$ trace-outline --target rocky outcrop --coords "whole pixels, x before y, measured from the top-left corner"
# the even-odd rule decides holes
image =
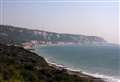
[[[5,43],[13,43],[11,44],[17,43],[17,44],[25,42],[29,42],[33,40],[44,42],[48,42],[53,43],[55,44],[60,42],[63,43],[61,42],[66,43],[82,43],[80,44],[87,43],[102,43],[106,42],[103,38],[95,36],[88,36],[82,35],[72,34],[58,33],[45,31],[37,30],[33,30],[22,28],[12,26],[4,25],[0,25],[0,42]]]

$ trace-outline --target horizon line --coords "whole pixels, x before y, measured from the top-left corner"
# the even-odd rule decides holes
[[[19,1],[14,0],[6,1],[2,0],[0,1],[7,2],[14,2],[12,1],[17,2],[42,2],[40,3],[49,2],[55,2],[56,3],[63,2],[61,3],[66,2],[83,2],[84,3],[93,2],[97,3],[95,2],[99,2],[103,3],[101,2],[105,3],[103,2],[108,3],[106,2],[112,3],[116,3],[116,2],[120,3],[120,1],[99,1],[101,0],[97,1],[92,0],[94,1],[76,1],[78,0],[74,1],[71,0],[67,1],[62,1],[64,0],[60,1],[53,1],[55,0],[47,1],[38,1],[40,0],[33,1],[31,0],[27,1],[29,0]]]

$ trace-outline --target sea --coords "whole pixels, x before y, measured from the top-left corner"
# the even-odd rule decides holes
[[[93,76],[98,78],[102,78],[104,81],[109,82],[120,82],[120,46],[118,45],[103,45],[89,44],[85,45],[77,44],[73,44],[69,45],[48,45],[44,46],[38,45],[35,47],[35,52],[41,56],[47,59],[47,61],[55,64],[59,66],[62,66],[68,69],[75,71],[79,71],[85,74]]]

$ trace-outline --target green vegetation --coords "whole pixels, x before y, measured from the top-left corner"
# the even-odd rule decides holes
[[[68,74],[67,70],[63,69],[62,70],[58,69],[54,68],[56,67],[50,66],[48,65],[44,59],[44,58],[41,57],[36,54],[24,49],[20,47],[11,46],[7,46],[0,44],[0,82],[104,82],[99,79],[94,78],[89,76],[84,77],[80,77],[76,75],[73,74],[73,75]]]

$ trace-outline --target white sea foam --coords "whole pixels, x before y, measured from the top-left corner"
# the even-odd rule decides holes
[[[54,62],[49,61],[46,57],[45,59],[50,65],[52,65],[50,64],[60,67],[62,67],[68,70],[73,71],[81,72],[81,73],[92,76],[98,78],[100,78],[106,82],[120,82],[120,78],[116,78],[111,76],[103,75],[98,73],[94,73],[96,74],[86,72],[79,70],[74,69],[66,67],[65,65],[59,64],[58,64]]]
[[[111,76],[103,75],[98,73],[94,74],[85,72],[82,72],[82,73],[93,76],[99,78],[103,79],[105,82],[120,82],[120,79],[118,78],[113,77]]]

